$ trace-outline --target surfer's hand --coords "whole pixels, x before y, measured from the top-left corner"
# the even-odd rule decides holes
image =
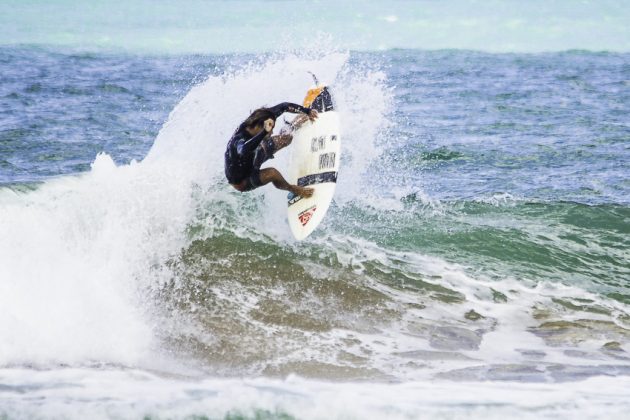
[[[308,116],[311,121],[314,121],[318,116],[318,112],[316,110],[312,109],[310,109]]]
[[[269,133],[270,132],[273,130],[275,124],[274,120],[270,118],[264,121],[264,130]]]
[[[290,126],[292,130],[296,130],[300,128],[309,118],[307,114],[301,114],[295,118],[290,124]]]

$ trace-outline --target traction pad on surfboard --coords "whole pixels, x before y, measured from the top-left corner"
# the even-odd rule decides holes
[[[331,182],[336,183],[337,179],[337,172],[335,171],[328,172],[310,175],[303,177],[299,178],[296,185],[303,187],[323,183]],[[291,192],[287,196],[289,206],[297,202],[303,198]]]
[[[311,185],[323,183],[330,182],[336,183],[337,177],[337,171],[331,171],[327,172],[309,175],[299,178],[296,185],[303,187]]]
[[[324,112],[334,110],[332,99],[327,87],[324,86],[311,89],[308,91],[303,103],[303,106],[312,108],[319,112]]]

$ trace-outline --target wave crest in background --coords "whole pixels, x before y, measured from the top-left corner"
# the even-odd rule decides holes
[[[27,2],[5,2],[0,5],[0,45],[41,45],[98,50],[131,51],[157,54],[258,52],[276,50],[279,42],[308,47],[317,29],[333,34],[341,48],[372,51],[399,48],[434,50],[453,49],[498,52],[530,52],[579,50],[630,52],[630,37],[627,23],[630,19],[630,8],[625,1],[603,0],[595,2],[564,0],[548,2],[525,2],[514,0],[453,0],[440,2],[428,0],[417,1],[393,0],[386,3],[377,0],[356,2],[311,1],[294,1],[289,8],[285,2],[163,1],[156,3],[145,0],[117,1],[89,4],[73,0],[64,0],[58,8],[40,0]],[[245,19],[248,24],[238,26]]]

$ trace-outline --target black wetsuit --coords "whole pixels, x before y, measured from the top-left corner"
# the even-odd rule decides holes
[[[225,174],[230,184],[238,184],[247,179],[247,182],[242,191],[247,191],[261,186],[259,175],[261,165],[267,160],[272,158],[275,152],[275,148],[272,140],[270,134],[263,130],[255,136],[251,136],[247,131],[243,122],[233,135],[227,145],[225,156]],[[310,109],[291,103],[285,102],[267,109],[274,114],[276,119],[285,112],[298,113],[309,113]]]

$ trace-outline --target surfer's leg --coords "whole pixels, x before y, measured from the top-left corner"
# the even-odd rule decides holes
[[[265,185],[272,182],[275,187],[281,190],[289,191],[297,195],[307,198],[313,195],[313,188],[307,188],[289,184],[280,173],[279,171],[274,168],[266,168],[259,171],[258,175],[260,186]]]
[[[276,135],[271,137],[273,144],[274,153],[283,148],[291,144],[293,138],[291,134],[279,134],[281,135]]]
[[[259,169],[262,164],[269,159],[273,158],[273,154],[278,150],[274,138],[266,138],[256,150],[253,163],[254,171],[251,176],[247,179],[247,184],[243,191],[248,191],[254,189],[272,182],[276,188],[288,191],[307,198],[313,195],[313,188],[306,188],[289,184],[275,168],[271,168]],[[279,146],[284,147],[290,143],[292,139],[291,135],[274,136],[278,139]]]
[[[271,137],[266,137],[256,149],[254,153],[253,162],[253,167],[256,171],[260,168],[263,163],[270,159],[274,159],[274,154],[277,150],[275,140]],[[277,135],[272,137],[278,137]],[[290,144],[290,138],[289,141]]]

